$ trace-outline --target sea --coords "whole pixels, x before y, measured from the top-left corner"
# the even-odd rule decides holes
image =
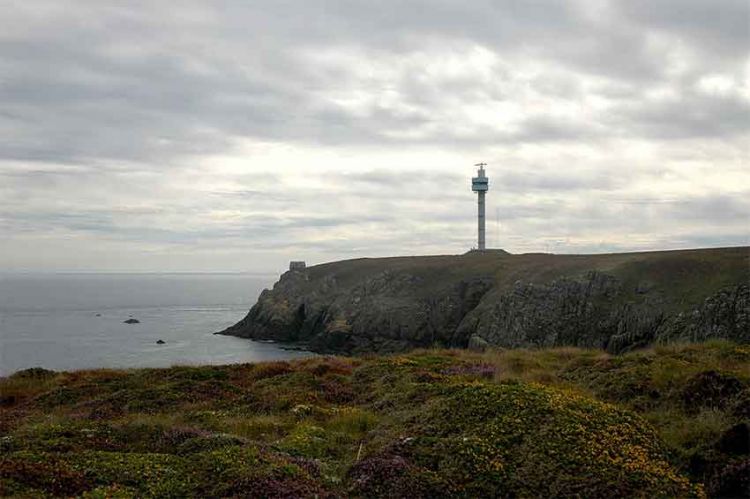
[[[165,367],[176,365],[226,364],[291,359],[313,355],[309,352],[288,349],[285,345],[212,334],[241,320],[265,287],[271,287],[277,276],[261,276],[249,274],[163,273],[80,273],[26,274],[0,274],[0,376],[7,376],[19,370],[35,367],[57,370],[76,370],[94,368],[120,368]],[[138,320],[137,324],[123,323],[130,318]]]

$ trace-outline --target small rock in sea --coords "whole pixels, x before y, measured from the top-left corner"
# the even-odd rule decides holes
[[[101,317],[101,315],[102,314],[98,313],[94,315],[97,317]]]
[[[136,319],[131,318],[124,321],[125,324],[135,324],[140,323],[140,321]]]
[[[160,339],[156,341],[156,344],[163,344],[167,343],[163,340]]]

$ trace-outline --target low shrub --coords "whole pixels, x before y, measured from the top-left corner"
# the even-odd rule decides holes
[[[712,342],[701,345],[675,345],[614,356],[593,350],[567,349],[487,351],[483,352],[424,350],[396,355],[357,358],[321,357],[290,362],[139,370],[95,370],[66,373],[31,371],[0,379],[1,392],[16,397],[0,406],[0,495],[28,497],[62,496],[107,497],[317,496],[322,497],[613,496],[700,497],[703,483],[710,494],[741,495],[747,488],[747,428],[750,381],[750,349],[725,342]]]

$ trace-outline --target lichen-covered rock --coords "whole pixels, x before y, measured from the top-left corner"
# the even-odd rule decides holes
[[[673,319],[657,330],[656,337],[663,341],[689,341],[696,342],[716,338],[729,338],[741,343],[750,343],[750,286],[746,280],[745,283],[722,289],[716,293],[706,297],[703,303],[689,311],[677,314]]]
[[[468,347],[470,350],[478,352],[485,352],[490,345],[485,339],[478,335],[474,334],[469,338]]]

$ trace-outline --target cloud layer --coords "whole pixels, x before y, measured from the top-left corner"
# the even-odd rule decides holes
[[[0,262],[0,270],[103,269],[134,270],[280,270],[291,258],[314,262],[358,256],[463,252],[474,244],[475,201],[468,187],[473,162],[489,162],[488,243],[513,251],[588,252],[749,244],[750,176],[749,168],[750,110],[749,7],[744,0],[521,1],[513,0],[462,2],[452,0],[195,2],[38,1],[10,3],[0,21]]]

